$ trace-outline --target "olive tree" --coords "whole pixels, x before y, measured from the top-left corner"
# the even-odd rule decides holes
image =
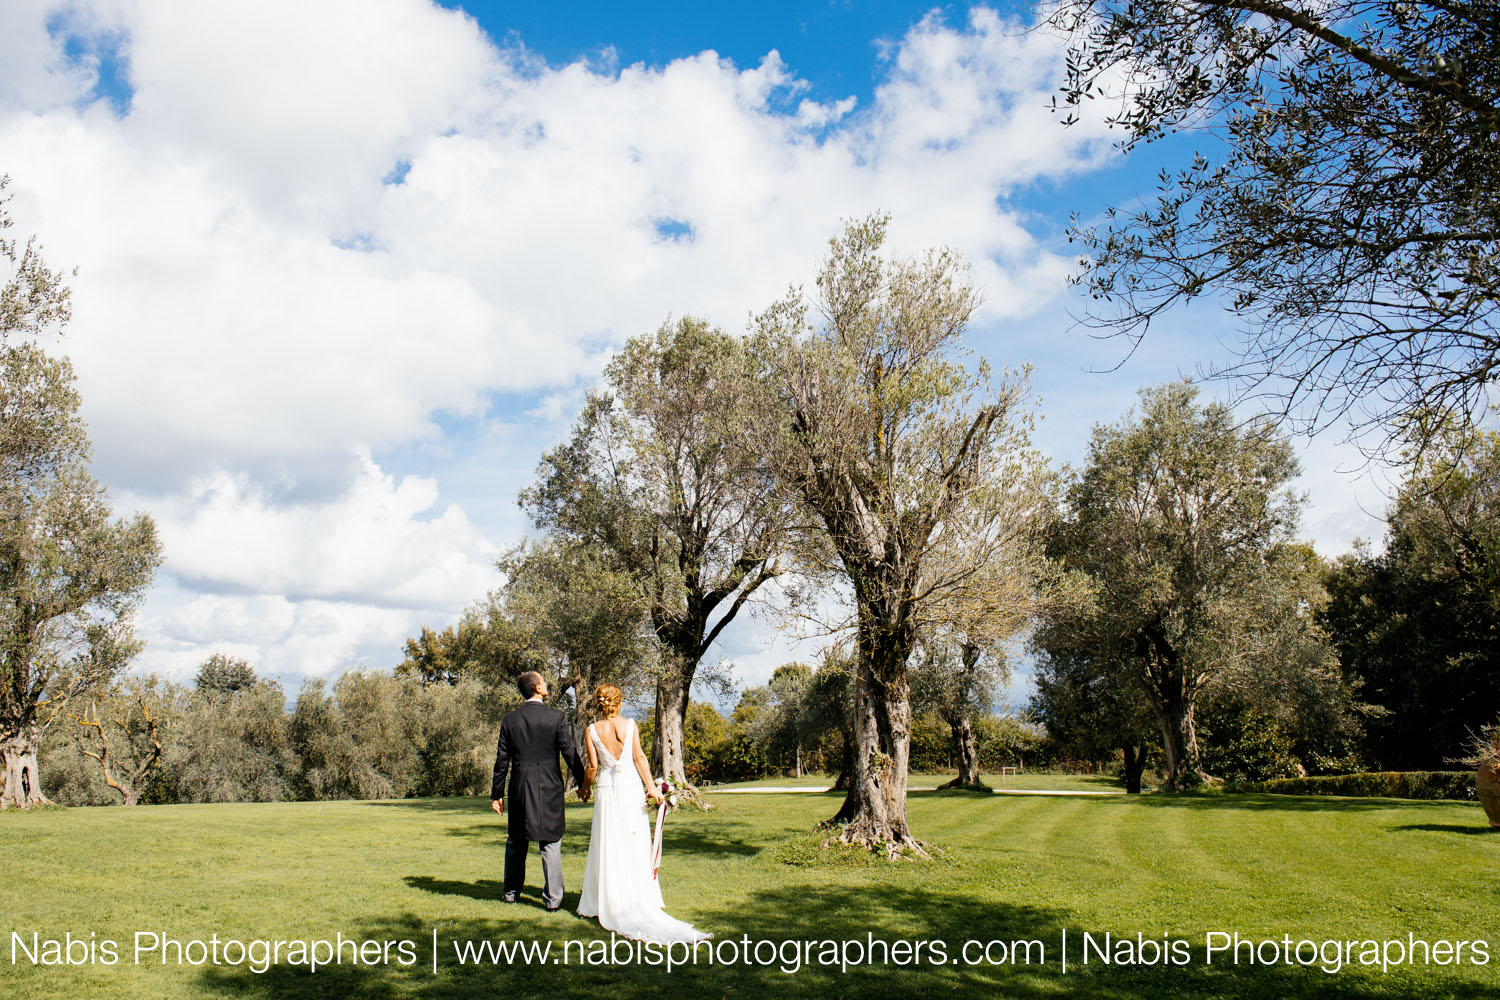
[[[1306,614],[1288,626],[1282,618],[1298,604],[1280,578],[1298,561],[1283,556],[1297,525],[1301,499],[1288,488],[1298,469],[1288,442],[1264,418],[1241,424],[1227,405],[1197,403],[1198,390],[1185,381],[1142,390],[1140,412],[1115,425],[1096,425],[1083,468],[1070,477],[1063,512],[1050,537],[1051,552],[1066,569],[1086,575],[1093,592],[1065,625],[1072,635],[1053,639],[1062,650],[1088,647],[1097,665],[1126,670],[1140,687],[1160,729],[1166,756],[1168,788],[1183,788],[1208,778],[1201,765],[1194,714],[1197,695],[1211,679],[1261,654],[1267,643],[1291,641],[1279,629],[1311,627]]]
[[[549,679],[552,699],[561,700],[571,695],[575,707],[574,722],[580,731],[592,720],[594,692],[600,684],[611,683],[633,693],[655,676],[647,609],[631,577],[613,565],[607,554],[586,545],[548,539],[516,549],[499,563],[508,581],[490,601],[489,630],[511,648],[499,661],[515,671],[508,679],[527,669],[537,669]]]
[[[1066,32],[1070,46],[1062,103],[1070,110],[1101,96],[1126,152],[1180,131],[1207,140],[1161,174],[1156,191],[1135,207],[1110,209],[1100,223],[1075,222],[1070,235],[1084,246],[1082,273],[1091,320],[1138,340],[1162,313],[1199,296],[1218,295],[1247,331],[1240,359],[1224,372],[1248,390],[1261,392],[1310,430],[1346,415],[1384,453],[1399,440],[1400,418],[1425,411],[1473,424],[1484,416],[1500,355],[1500,53],[1500,22],[1494,4],[1429,0],[1060,0],[1049,5],[1051,23]]]
[[[45,802],[36,754],[45,734],[72,697],[102,685],[118,673],[139,648],[131,629],[132,615],[161,559],[154,524],[146,515],[113,521],[104,489],[88,472],[90,450],[71,363],[48,355],[35,342],[38,336],[61,331],[70,318],[70,292],[63,275],[48,268],[34,237],[24,244],[3,234],[14,226],[6,210],[8,177],[0,176],[0,259],[8,272],[0,289],[0,808]]]
[[[9,273],[0,287],[0,347],[5,346],[13,336],[33,336],[61,331],[71,319],[71,290],[65,282],[65,275],[48,267],[34,235],[24,243],[3,235],[14,227],[14,221],[5,208],[11,197],[4,192],[10,183],[9,175],[0,175],[0,261]]]
[[[259,681],[249,662],[240,658],[234,658],[222,653],[214,653],[200,665],[194,679],[194,688],[201,692],[228,694],[251,687]]]
[[[845,824],[837,840],[884,850],[891,856],[924,850],[907,825],[906,794],[911,732],[909,658],[924,628],[961,617],[977,628],[989,617],[1010,614],[1009,603],[988,593],[990,578],[979,569],[1002,557],[1017,530],[1027,530],[1045,475],[1045,463],[1030,447],[1030,396],[1025,376],[1002,375],[997,384],[985,363],[967,364],[962,337],[979,303],[961,260],[949,250],[935,250],[913,260],[881,257],[888,220],[879,215],[851,223],[831,244],[812,301],[797,288],[755,318],[748,347],[758,415],[746,428],[750,447],[766,458],[823,538],[802,548],[810,566],[843,580],[852,612],[845,625],[854,633],[857,661],[854,688],[852,781],[835,821]]]
[[[686,785],[684,767],[685,725],[691,687],[706,654],[759,588],[777,575],[777,557],[785,545],[787,509],[761,455],[730,446],[746,407],[740,341],[690,316],[629,341],[605,370],[606,391],[589,396],[567,442],[543,455],[539,481],[521,496],[536,525],[575,543],[593,546],[632,581],[647,609],[662,661],[655,685],[655,755],[663,773]]]
[[[1050,735],[1067,754],[1080,754],[1092,761],[1110,758],[1120,752],[1126,793],[1140,794],[1149,745],[1160,737],[1160,728],[1148,704],[1143,686],[1136,679],[1132,663],[1109,660],[1112,651],[1101,649],[1088,629],[1075,627],[1079,622],[1069,613],[1062,613],[1040,625],[1031,638],[1031,647],[1036,656],[1031,710]]]
[[[104,684],[124,667],[139,648],[132,629],[133,616],[162,557],[153,521],[142,513],[127,519],[113,519],[104,487],[88,471],[90,451],[70,362],[50,356],[32,341],[9,342],[0,335],[0,808],[45,802],[36,754],[47,729],[56,721],[71,698]],[[18,278],[4,288],[1,316],[10,327],[0,334],[25,330],[48,305],[22,309],[29,293],[16,290]]]
[[[993,709],[995,690],[1009,678],[1009,667],[1004,647],[986,647],[964,636],[944,632],[922,643],[920,667],[916,675],[917,700],[932,706],[941,720],[950,728],[958,774],[944,788],[988,791],[981,778],[978,739],[974,725],[976,717],[983,717]]]
[[[96,762],[106,785],[118,795],[123,806],[136,806],[161,765],[172,725],[170,718],[170,688],[163,693],[154,679],[136,680],[103,698],[93,697],[84,712],[69,714],[78,729],[76,736],[79,753]]]

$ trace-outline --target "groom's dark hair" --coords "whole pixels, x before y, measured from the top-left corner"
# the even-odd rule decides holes
[[[528,671],[518,675],[517,684],[523,698],[529,699],[535,695],[544,682],[542,675],[535,671]]]

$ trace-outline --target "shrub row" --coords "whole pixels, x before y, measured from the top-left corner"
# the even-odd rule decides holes
[[[1372,772],[1235,783],[1226,787],[1229,792],[1364,797],[1382,797],[1425,800],[1446,799],[1471,801],[1476,798],[1474,771],[1411,771],[1407,772]]]

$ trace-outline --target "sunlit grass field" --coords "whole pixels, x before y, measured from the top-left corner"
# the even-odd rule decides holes
[[[981,780],[993,789],[1003,791],[1041,790],[1056,791],[1123,792],[1123,786],[1118,778],[1104,775],[1053,774],[1024,771],[1014,775],[982,774]],[[826,775],[810,775],[798,778],[778,777],[721,785],[720,789],[796,788],[829,789],[833,779]],[[914,791],[935,790],[954,778],[952,773],[912,773],[908,780],[908,788]]]
[[[671,970],[645,963],[580,966],[581,943],[610,940],[594,923],[574,916],[587,846],[590,806],[572,803],[562,855],[568,889],[563,913],[542,912],[536,852],[521,904],[500,901],[504,822],[480,799],[76,809],[0,814],[0,929],[6,936],[0,994],[6,997],[269,997],[454,998],[635,996],[658,990],[686,996],[971,996],[1032,998],[1287,997],[1494,998],[1500,992],[1500,835],[1487,832],[1479,807],[1462,803],[1248,796],[1034,797],[932,792],[912,795],[913,830],[935,848],[934,861],[891,864],[861,855],[821,852],[813,825],[836,810],[835,794],[723,795],[712,813],[677,813],[668,822],[662,880],[669,911],[715,933],[719,941],[924,941],[943,942],[948,961],[866,965],[705,964]],[[1216,930],[1251,938],[1484,940],[1491,964],[1343,970],[1204,962],[1204,936]],[[415,963],[340,964],[312,971],[286,957],[261,974],[235,965],[163,965],[157,952],[133,965],[132,940],[137,931],[181,940],[411,940]],[[1192,959],[1184,966],[1083,964],[1079,948],[1085,934],[1186,940]],[[573,941],[569,964],[459,966],[453,943],[500,940],[552,943],[554,959]],[[33,966],[12,935],[30,945],[32,936],[118,942],[119,964]],[[1045,963],[995,965],[954,963],[964,941],[1042,941]],[[1062,972],[1059,949],[1067,932],[1069,969]],[[439,943],[437,972],[432,967],[433,931]]]

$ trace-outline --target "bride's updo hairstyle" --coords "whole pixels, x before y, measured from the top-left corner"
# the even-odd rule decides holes
[[[595,702],[601,718],[608,718],[618,714],[622,703],[623,697],[621,689],[611,684],[603,684],[596,689],[595,696]]]

